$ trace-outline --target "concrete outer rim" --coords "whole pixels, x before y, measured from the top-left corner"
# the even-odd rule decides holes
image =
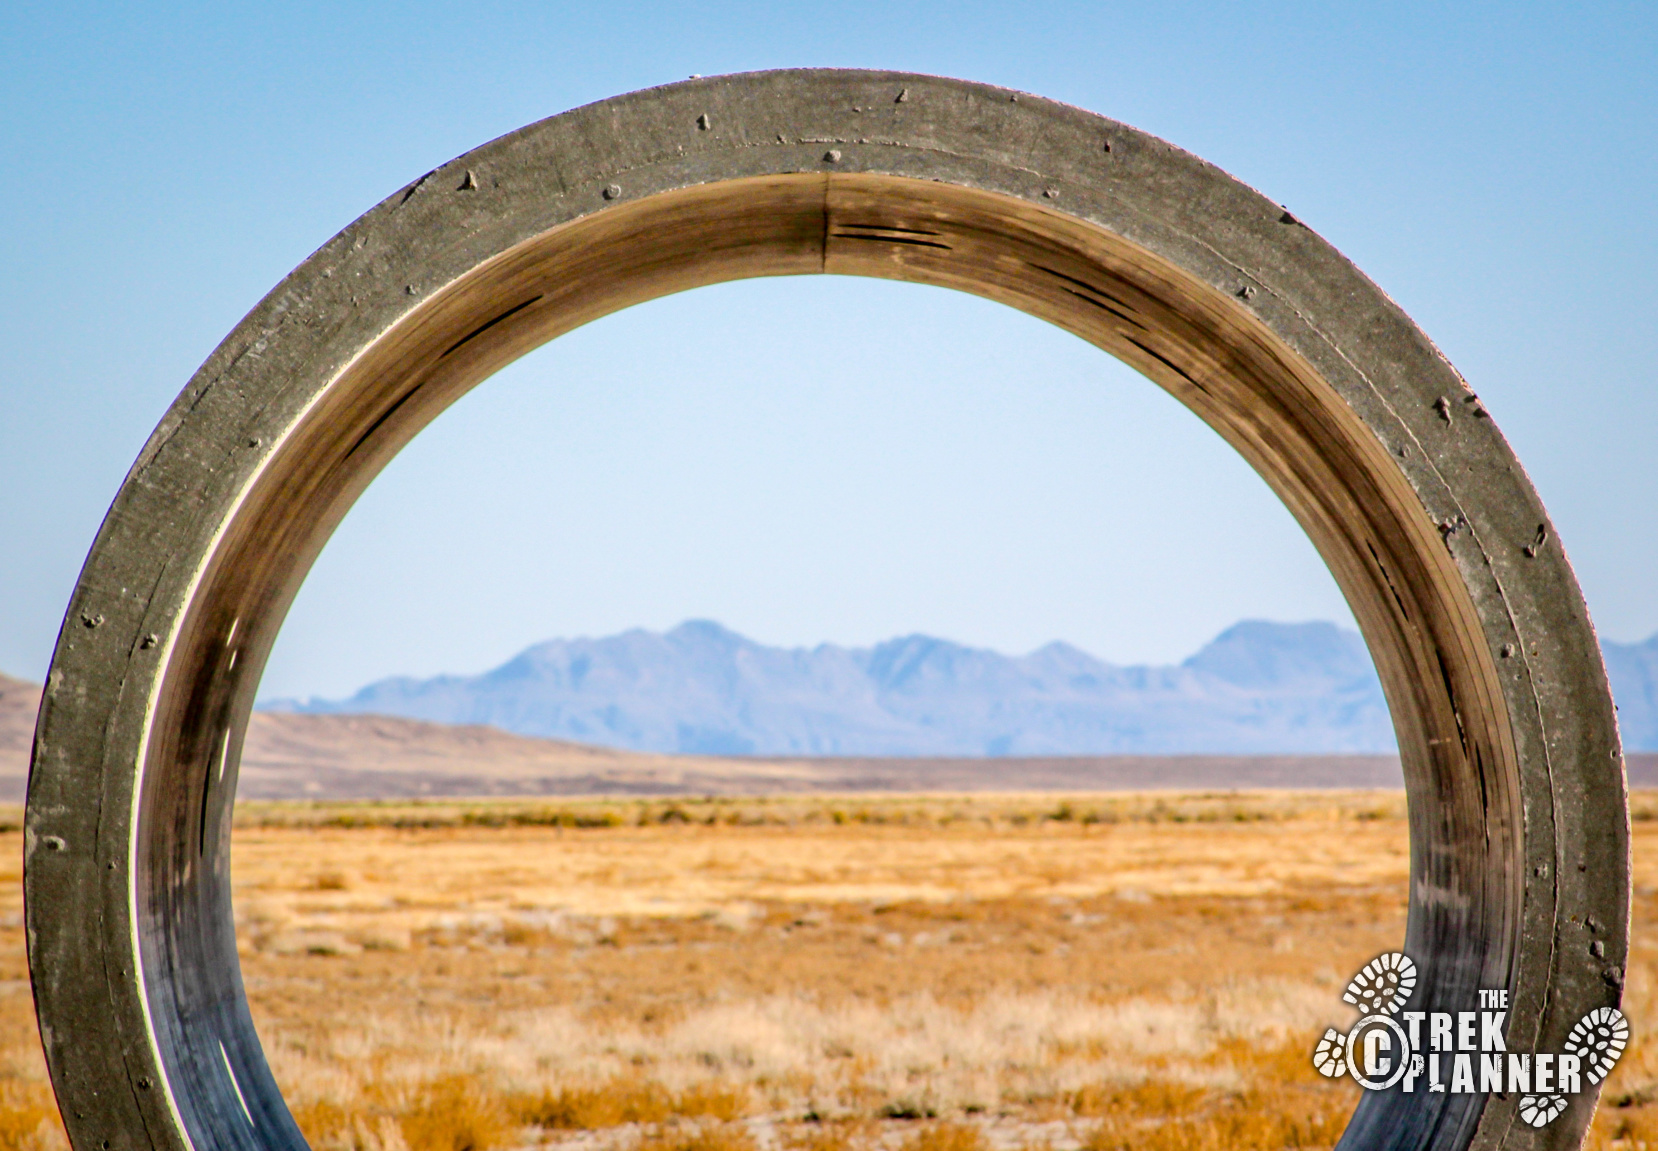
[[[1114,121],[1019,93],[933,77],[881,72],[794,71],[711,78],[620,96],[537,123],[470,152],[394,194],[320,249],[251,312],[198,371],[145,446],[101,528],[66,615],[37,727],[26,824],[26,889],[31,968],[48,1062],[76,1147],[188,1146],[138,979],[137,804],[153,709],[184,613],[217,534],[285,436],[332,379],[482,261],[551,228],[675,189],[781,172],[869,172],[962,185],[1074,216],[1178,266],[1313,366],[1383,443],[1445,541],[1490,649],[1518,757],[1525,883],[1514,987],[1537,1011],[1511,1023],[1511,1048],[1557,1042],[1583,1007],[1618,1002],[1627,948],[1628,813],[1614,719],[1591,625],[1557,536],[1518,463],[1473,393],[1388,297],[1286,211],[1198,159]],[[1588,1107],[1539,1132],[1514,1121],[1511,1101],[1473,1111],[1416,1146],[1576,1146]],[[298,368],[310,392],[278,386]],[[1412,902],[1433,896],[1413,882]]]

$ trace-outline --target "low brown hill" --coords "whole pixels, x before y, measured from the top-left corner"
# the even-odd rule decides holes
[[[312,715],[257,713],[252,718],[243,753],[238,795],[249,798],[386,798],[415,796],[736,793],[740,794],[811,790],[815,772],[804,764],[667,755],[616,750],[557,740],[523,737],[482,725],[455,726],[374,715]]]
[[[12,778],[26,776],[36,714],[38,710],[41,690],[38,685],[0,673],[0,798],[11,799],[9,785]]]

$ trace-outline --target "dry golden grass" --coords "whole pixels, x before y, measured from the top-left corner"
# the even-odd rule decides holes
[[[0,833],[0,1149],[27,1151],[67,1151],[68,1145],[62,1130],[40,1050],[29,987],[22,924],[21,861],[22,857],[21,814],[15,807],[0,813],[0,824],[7,829]]]
[[[944,1151],[1127,1141],[1161,1146],[1331,1143],[1353,1098],[1312,1073],[1305,1048],[1339,1012],[1339,986],[1357,965],[1401,938],[1407,863],[1402,801],[1392,794],[1226,795],[880,798],[547,804],[250,805],[239,816],[235,866],[245,979],[274,1067],[316,1143],[344,1147],[384,1146],[399,1101],[450,1074],[490,1086],[525,1140],[598,1147],[866,1149]],[[350,1021],[328,1010],[342,996],[354,1005]]]
[[[1347,1022],[1338,993],[1353,969],[1402,939],[1407,860],[1402,798],[1390,793],[793,798],[769,801],[247,805],[238,813],[234,870],[244,981],[269,1056],[302,1128],[319,1151],[481,1151],[542,1144],[587,1151],[1082,1151],[1332,1146],[1358,1093],[1314,1074],[1308,1051],[1324,1024]],[[1607,1088],[1590,1146],[1658,1145],[1658,1050],[1644,1042],[1658,980],[1658,796],[1637,796],[1635,922],[1626,1001],[1636,1038]],[[16,833],[8,830],[0,890],[0,1148],[64,1148],[34,1036],[22,952]]]

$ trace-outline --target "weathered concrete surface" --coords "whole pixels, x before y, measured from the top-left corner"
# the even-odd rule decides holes
[[[238,752],[260,670],[294,591],[334,525],[384,463],[447,404],[516,356],[584,322],[640,300],[725,279],[825,272],[882,276],[974,291],[1054,322],[1140,369],[1210,423],[1257,468],[1307,530],[1352,604],[1389,696],[1412,806],[1412,901],[1406,947],[1423,968],[1414,1004],[1467,1010],[1480,987],[1511,989],[1511,1048],[1556,1047],[1586,1010],[1620,1000],[1628,917],[1628,809],[1611,699],[1583,601],[1545,512],[1480,401],[1396,305],[1287,210],[1171,145],[1095,115],[1029,96],[953,80],[878,72],[788,71],[698,80],[615,98],[541,122],[479,148],[402,189],[325,245],[257,306],[201,368],[151,437],[111,509],[78,582],[47,683],[30,780],[26,876],[32,968],[49,1063],[77,1147],[300,1147],[260,1049],[241,994],[230,908],[227,843]],[[1588,1117],[1582,1104],[1539,1133],[1518,1122],[1516,1098],[1368,1094],[1343,1141],[1346,1147],[1572,1147]]]

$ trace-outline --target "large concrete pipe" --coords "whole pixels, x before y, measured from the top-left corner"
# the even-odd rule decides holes
[[[45,690],[28,794],[26,896],[30,961],[46,1053],[68,1130],[78,1151],[278,1149],[304,1146],[267,1067],[240,984],[227,868],[238,753],[263,665],[295,591],[336,524],[383,465],[449,403],[513,359],[588,320],[667,293],[749,276],[833,273],[893,278],[975,292],[1055,323],[1142,371],[1227,438],[1282,498],[1326,559],[1366,635],[1392,709],[1407,781],[1412,856],[1406,949],[1422,969],[1413,1004],[1469,1009],[1479,988],[1508,988],[1510,1049],[1556,1048],[1587,1010],[1619,1003],[1626,952],[1629,866],[1626,793],[1611,701],[1585,604],[1539,499],[1479,399],[1394,302],[1289,212],[1199,159],[1114,121],[1028,95],[949,79],[866,71],[783,71],[703,79],[617,97],[525,127],[419,178],[330,240],[263,300],[204,363],[149,440],[105,519],[74,593]],[[1341,1144],[1349,1148],[1570,1147],[1582,1139],[1587,1103],[1540,1131],[1520,1120],[1516,1096],[1367,1092]]]

